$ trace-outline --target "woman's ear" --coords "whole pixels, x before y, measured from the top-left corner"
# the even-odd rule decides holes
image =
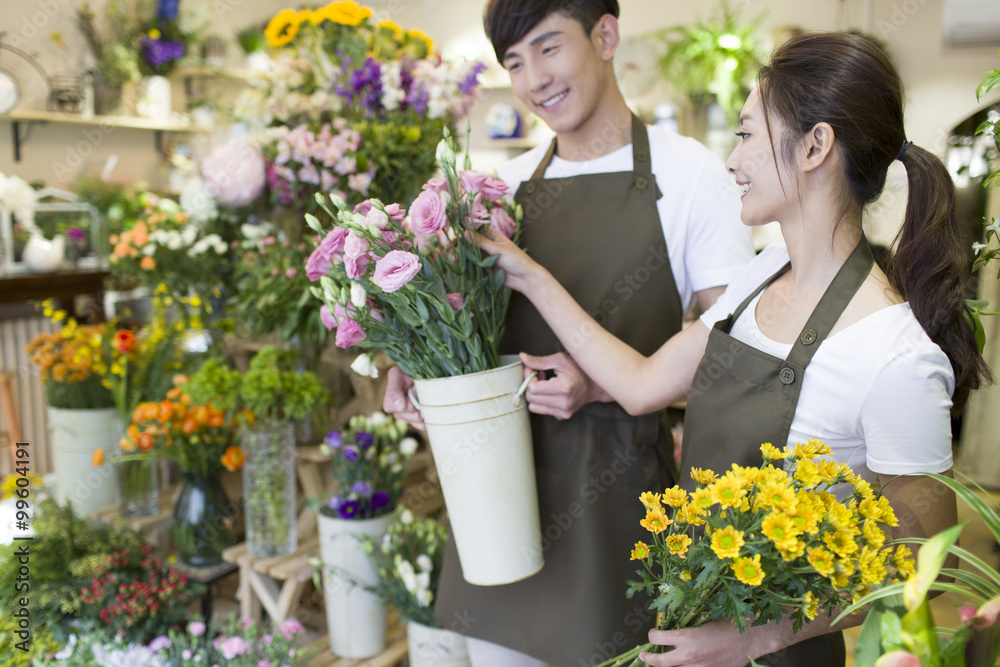
[[[835,137],[834,130],[828,123],[820,122],[815,125],[803,136],[802,145],[805,152],[805,156],[802,162],[802,170],[806,172],[814,170],[824,164],[829,158],[833,150]]]
[[[601,57],[605,61],[612,61],[620,41],[619,25],[617,18],[610,14],[604,14],[595,25],[591,34],[594,45]]]

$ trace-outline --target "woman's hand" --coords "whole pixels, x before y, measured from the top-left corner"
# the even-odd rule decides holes
[[[383,411],[403,420],[416,429],[425,430],[425,426],[419,412],[409,399],[408,390],[413,387],[413,380],[408,376],[397,366],[392,366],[388,371],[386,389],[383,400]]]
[[[533,260],[511,240],[493,230],[488,225],[484,225],[473,236],[474,241],[484,250],[491,255],[501,255],[496,265],[504,271],[505,276],[504,285],[523,294],[536,274],[544,269]]]
[[[646,664],[658,667],[746,667],[752,658],[757,658],[774,651],[767,647],[767,642],[773,639],[769,630],[773,624],[746,628],[746,635],[741,635],[734,624],[716,621],[698,627],[671,631],[653,630],[649,631],[649,640],[655,644],[672,646],[673,650],[660,654],[644,652],[638,656]]]

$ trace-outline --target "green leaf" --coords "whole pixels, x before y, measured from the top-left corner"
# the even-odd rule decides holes
[[[324,231],[321,224],[318,219],[314,215],[310,213],[306,213],[305,218],[306,222],[310,228],[314,230],[318,234],[323,235]],[[322,203],[321,195],[317,195],[318,198],[319,196]]]
[[[984,95],[988,93],[999,85],[1000,85],[1000,70],[992,70],[980,84],[977,88],[977,101],[981,99]]]

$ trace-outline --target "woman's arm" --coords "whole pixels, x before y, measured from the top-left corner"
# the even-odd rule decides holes
[[[491,239],[477,234],[477,241],[488,253],[501,255],[497,265],[505,271],[505,284],[527,296],[583,371],[589,376],[629,413],[635,415],[653,412],[685,397],[707,344],[709,329],[697,321],[671,338],[653,355],[647,358],[602,328],[545,269],[532,260],[512,242],[498,234],[491,233]]]

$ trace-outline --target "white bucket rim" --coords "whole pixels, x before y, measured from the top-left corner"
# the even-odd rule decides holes
[[[436,383],[443,381],[452,380],[456,377],[469,378],[473,378],[480,375],[484,375],[490,373],[495,373],[499,371],[508,370],[517,365],[523,365],[519,358],[513,355],[503,355],[504,358],[511,358],[515,359],[513,362],[491,369],[460,375],[462,376],[449,376],[440,378],[418,379],[414,379],[415,383],[427,384]]]

